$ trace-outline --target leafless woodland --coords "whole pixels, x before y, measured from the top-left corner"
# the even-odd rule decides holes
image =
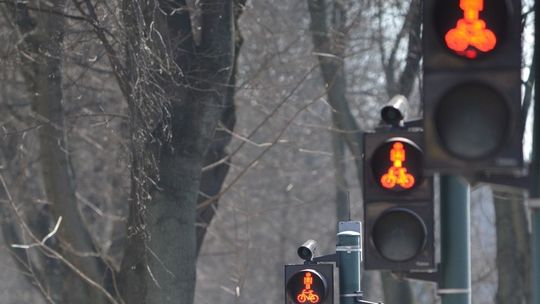
[[[406,94],[413,105],[410,118],[421,117],[421,1],[279,0],[272,1],[250,0],[48,0],[0,0],[0,63],[0,220],[3,238],[0,248],[0,302],[4,304],[27,303],[247,303],[281,303],[283,299],[283,264],[299,262],[295,248],[308,238],[318,239],[321,254],[334,251],[337,220],[362,218],[360,140],[362,132],[378,125],[379,107],[395,94]],[[527,303],[530,296],[527,211],[524,192],[475,184],[472,194],[473,303]],[[387,273],[369,272],[365,284],[367,298],[392,303],[438,303],[433,284],[397,280]],[[524,48],[524,110],[528,109],[533,80],[529,75],[532,49]],[[525,3],[523,16],[526,27],[533,22]]]

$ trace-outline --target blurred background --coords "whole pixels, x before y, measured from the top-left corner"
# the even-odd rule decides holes
[[[379,124],[380,108],[396,93],[407,95],[411,104],[410,118],[421,118],[421,83],[420,1],[373,1],[325,0],[324,18],[314,20],[307,1],[276,1],[247,0],[238,25],[244,41],[239,54],[235,96],[236,124],[233,130],[225,130],[233,137],[226,149],[231,155],[229,172],[224,182],[218,204],[213,204],[215,215],[210,223],[197,223],[207,229],[196,264],[197,274],[194,303],[282,303],[284,298],[283,265],[301,262],[295,251],[307,239],[317,239],[321,255],[335,251],[337,221],[343,218],[343,193],[348,193],[351,220],[362,220],[362,194],[354,156],[346,149],[343,137],[335,136],[337,128],[333,116],[337,107],[328,98],[329,83],[321,74],[321,64],[335,64],[343,73],[344,101],[359,130],[371,130]],[[77,203],[84,220],[102,252],[113,267],[120,268],[125,240],[130,194],[130,142],[129,109],[115,78],[103,47],[88,25],[68,18],[63,44],[64,54],[62,67],[66,139],[75,178]],[[0,203],[9,210],[9,201],[15,202],[19,211],[32,220],[49,211],[50,204],[45,193],[39,145],[39,118],[34,114],[17,49],[20,40],[8,5],[1,4],[3,15],[0,19],[0,61],[0,170],[9,193],[0,191]],[[523,192],[474,184],[471,193],[472,283],[473,304],[498,303],[499,275],[497,252],[504,249],[496,233],[500,230],[515,231],[516,227],[497,228],[497,213],[526,212]],[[27,278],[35,275],[16,266],[12,240],[4,239],[0,244],[0,302],[4,304],[47,303],[39,289]],[[435,303],[439,302],[434,284],[410,281],[415,303]],[[96,1],[102,7],[110,7],[111,15],[103,8],[100,22],[116,34],[120,3]],[[384,300],[379,272],[369,271],[365,299]],[[314,45],[313,21],[326,21],[330,46]],[[11,211],[3,211],[1,220],[5,229],[22,229]],[[529,41],[524,49],[523,79],[528,80],[533,48]],[[524,14],[525,42],[530,40],[533,17]],[[54,226],[49,222],[39,234],[45,236]],[[524,3],[523,12],[531,11],[532,3]],[[67,12],[76,14],[75,8],[68,3]],[[23,237],[24,245],[33,242]]]

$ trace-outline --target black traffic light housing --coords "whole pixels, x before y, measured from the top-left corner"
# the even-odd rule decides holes
[[[285,304],[309,304],[313,303],[324,304],[334,304],[334,293],[333,289],[334,285],[333,278],[333,264],[317,264],[308,262],[304,264],[290,265],[285,265]]]
[[[423,169],[423,150],[421,146],[422,132],[417,132],[402,130],[395,131],[382,131],[364,134],[364,174],[363,182],[365,235],[364,240],[364,249],[365,253],[364,268],[370,270],[374,269],[400,271],[418,270],[423,271],[435,269],[434,230],[433,178],[424,174]]]
[[[424,101],[424,130],[425,166],[427,170],[449,173],[472,173],[480,171],[499,172],[518,170],[523,166],[521,112],[521,0],[425,0],[424,5],[423,47],[424,61],[423,97]],[[450,33],[461,27],[466,27],[467,22],[480,24],[481,31],[462,31],[466,37],[477,35],[482,39],[489,36],[494,38],[489,48],[476,47],[473,38],[463,38],[467,47],[463,50],[456,50],[452,43]]]

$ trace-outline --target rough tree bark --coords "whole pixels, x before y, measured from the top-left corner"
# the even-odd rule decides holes
[[[65,9],[66,0],[57,0],[39,4],[40,10],[29,10],[28,5],[39,6],[32,2],[20,2],[7,6],[13,13],[15,26],[22,42],[18,44],[21,70],[29,90],[35,120],[41,125],[39,129],[40,161],[45,193],[50,206],[49,210],[54,224],[62,216],[62,222],[53,242],[49,246],[54,246],[74,267],[99,284],[104,282],[105,265],[100,259],[95,257],[97,249],[80,215],[75,194],[75,179],[71,165],[64,120],[62,81],[62,56],[65,19],[46,12],[50,10],[62,13]],[[102,293],[82,280],[80,276],[63,264],[52,261],[46,257],[41,257],[43,270],[41,283],[49,290],[51,299],[58,303],[104,303],[104,298]],[[43,231],[50,229],[41,218]],[[48,283],[57,284],[51,287]]]
[[[148,43],[139,39],[155,39],[149,46],[150,50],[165,58],[148,78],[151,82],[141,83],[138,78],[135,84],[145,86],[143,92],[157,83],[162,90],[155,100],[138,100],[137,92],[140,88],[134,87],[135,93],[131,97],[130,109],[140,117],[149,117],[140,111],[145,108],[145,103],[152,102],[163,115],[150,128],[151,136],[143,143],[144,157],[134,159],[134,178],[133,187],[139,187],[143,179],[149,180],[146,196],[135,190],[130,206],[128,241],[120,275],[122,294],[126,303],[160,303],[193,303],[197,246],[195,222],[197,199],[199,192],[204,157],[214,137],[214,133],[224,110],[234,65],[234,16],[232,0],[203,0],[195,10],[189,10],[185,1],[158,1],[158,7],[142,7],[138,1],[127,1],[131,11],[132,29],[136,32],[145,27],[140,36],[129,47],[135,63],[140,64],[140,43]],[[200,24],[200,36],[195,36],[192,23],[196,18]],[[151,12],[145,19],[140,19],[137,12]],[[137,67],[135,75],[149,72]]]
[[[498,286],[496,296],[496,303],[512,303],[521,304],[530,303],[531,293],[529,286],[531,286],[531,280],[530,235],[528,229],[528,220],[525,205],[526,197],[524,191],[516,189],[515,191],[501,190],[493,190],[493,196],[496,218],[497,252],[496,262],[498,274]]]
[[[208,198],[214,197],[219,194],[230,167],[230,158],[225,148],[227,147],[232,138],[232,132],[236,122],[235,105],[234,101],[236,90],[236,83],[237,67],[240,50],[243,42],[243,38],[238,27],[238,21],[247,0],[236,0],[234,7],[234,16],[235,30],[234,37],[235,41],[234,54],[234,63],[225,98],[224,107],[220,120],[213,139],[206,153],[203,164],[204,165],[199,192],[197,212],[197,254],[199,253],[208,228],[214,216],[218,206],[219,198],[213,200],[212,204],[200,207]]]

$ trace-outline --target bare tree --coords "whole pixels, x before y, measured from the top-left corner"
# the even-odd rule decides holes
[[[46,10],[63,12],[67,1],[52,1],[42,5],[42,11],[29,11],[29,6],[36,3],[21,2],[7,6],[13,17],[12,21],[20,39],[18,47],[21,69],[31,97],[33,111],[35,118],[41,125],[39,129],[40,157],[43,184],[47,199],[51,203],[49,208],[50,216],[48,220],[56,221],[61,218],[63,222],[56,235],[57,242],[51,245],[75,267],[96,282],[103,283],[106,264],[94,255],[100,255],[90,234],[84,225],[77,206],[75,180],[69,154],[67,150],[62,83],[62,56],[65,19],[43,11]],[[50,299],[54,301],[84,303],[100,303],[104,296],[99,290],[87,284],[81,277],[64,264],[59,265],[48,260],[47,256],[39,256],[45,268],[40,277],[40,282],[47,290],[51,290]],[[46,231],[51,224],[44,221],[40,231]],[[16,232],[11,230],[13,239]],[[13,249],[19,251],[24,249]]]
[[[209,0],[192,3],[181,1],[166,1],[146,2],[125,0],[123,4],[120,36],[114,35],[99,13],[110,8],[90,1],[72,1],[79,14],[67,14],[65,1],[53,1],[46,4],[29,2],[6,3],[20,36],[19,52],[23,74],[33,97],[33,109],[42,125],[40,129],[41,162],[46,193],[51,204],[51,218],[59,228],[53,240],[59,240],[52,248],[43,241],[36,243],[46,252],[40,258],[55,257],[61,263],[50,263],[52,269],[43,273],[58,278],[41,280],[50,302],[71,303],[188,303],[193,302],[197,249],[204,236],[203,230],[197,238],[196,227],[197,212],[206,225],[212,220],[215,202],[197,211],[197,203],[200,189],[205,200],[219,191],[227,171],[225,147],[234,124],[234,105],[235,67],[241,40],[235,24],[243,9],[244,1]],[[103,47],[119,86],[128,104],[131,123],[132,173],[131,194],[125,252],[119,273],[110,268],[94,242],[79,213],[73,173],[66,141],[62,102],[62,66],[65,17],[83,21],[90,25]],[[201,184],[202,166],[208,165],[205,178]],[[220,122],[223,131],[216,135],[215,131]],[[34,235],[31,227],[26,225],[28,234]],[[126,47],[125,51],[119,48],[118,40]],[[128,62],[122,60],[123,54],[127,54]],[[53,225],[47,223],[37,231]]]
[[[341,1],[330,2],[322,0],[309,0],[308,5],[311,18],[310,28],[313,39],[314,50],[317,55],[325,86],[327,90],[328,101],[332,108],[332,120],[333,128],[332,139],[334,150],[334,160],[336,168],[337,220],[347,220],[349,215],[346,196],[346,182],[343,161],[344,152],[343,147],[345,142],[355,159],[358,181],[362,180],[361,158],[362,144],[362,133],[350,111],[346,95],[346,83],[344,67],[344,61],[347,31],[346,8]]]

